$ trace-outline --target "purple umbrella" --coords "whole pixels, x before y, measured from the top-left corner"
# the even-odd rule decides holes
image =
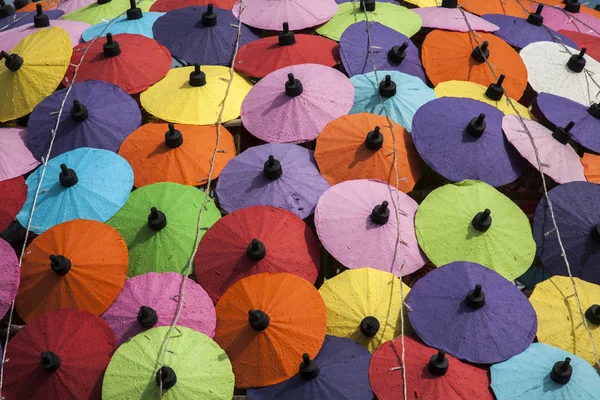
[[[20,272],[18,259],[12,247],[7,242],[0,238],[0,264],[2,267],[2,273],[0,276],[0,316],[4,316],[11,306],[12,301],[15,299],[18,289],[20,280]]]
[[[373,50],[376,65],[378,70],[393,70],[416,76],[426,83],[426,78],[419,55],[419,51],[409,38],[398,32],[379,23],[373,22],[370,26],[371,46]],[[352,25],[345,30],[340,39],[340,54],[342,62],[349,76],[353,76],[373,71],[373,59],[369,51],[369,38],[366,28],[366,22],[364,21]]]
[[[419,153],[425,162],[435,171],[449,180],[456,182],[468,179],[480,180],[496,187],[511,183],[523,174],[528,164],[506,140],[502,132],[502,121],[504,114],[495,107],[473,99],[445,97],[428,102],[417,111],[413,119],[412,138]]]
[[[459,261],[448,264],[434,270],[418,281],[409,293],[407,299],[409,319],[416,333],[428,346],[445,351],[455,357],[475,363],[490,364],[504,361],[526,350],[535,337],[537,329],[537,320],[535,311],[525,295],[512,283],[494,271],[479,264]]]
[[[216,191],[222,208],[228,212],[232,212],[238,209],[258,205],[264,205],[287,209],[303,219],[312,214],[319,198],[331,186],[320,174],[314,158],[313,152],[297,145],[289,144],[267,144],[250,148],[229,161],[219,176]]]
[[[66,100],[65,107],[61,116],[61,122],[52,149],[51,158],[71,150],[83,147],[88,147],[108,150],[117,152],[122,142],[127,136],[141,125],[141,113],[135,100],[117,86],[105,82],[91,80],[74,84]],[[27,133],[28,146],[34,156],[38,159],[46,157],[51,138],[51,131],[55,128],[58,111],[65,97],[66,88],[52,94],[35,107],[29,118]]]
[[[203,333],[212,338],[215,332],[216,322],[216,313],[211,299],[200,285],[188,278],[184,278],[181,274],[172,272],[160,273],[150,272],[128,279],[125,283],[117,298],[110,307],[101,317],[112,328],[119,343],[123,343],[132,337],[145,330],[155,327],[171,325],[178,305],[178,299],[183,279],[187,279],[185,301],[177,325],[187,327]]]
[[[206,7],[194,6],[173,10],[160,17],[153,25],[154,38],[160,43],[168,48],[172,55],[191,64],[231,66],[238,30],[239,21],[233,15],[231,11],[217,8],[210,4]],[[256,34],[243,24],[239,46],[243,45],[259,38]]]
[[[577,277],[589,282],[600,284],[600,209],[596,206],[600,196],[600,185],[586,182],[570,182],[558,186],[549,192],[557,224],[573,276]],[[544,197],[536,209],[534,217],[533,233],[537,246],[537,253],[541,260],[544,267],[544,272],[551,276],[555,275],[568,276],[568,272],[558,241],[546,199]]]
[[[36,14],[35,10],[30,12],[17,12],[11,15],[4,17],[0,18],[0,31],[4,31],[27,24],[34,23],[34,18]],[[46,10],[42,13],[45,15],[51,20],[55,20],[60,18],[64,13],[63,11],[53,10]]]
[[[314,360],[309,360],[307,353],[299,363],[299,373],[287,380],[278,384],[263,388],[247,390],[247,400],[298,400],[333,399],[372,400],[373,396],[368,376],[369,365],[371,358],[371,353],[359,344],[349,339],[326,335],[324,343]]]

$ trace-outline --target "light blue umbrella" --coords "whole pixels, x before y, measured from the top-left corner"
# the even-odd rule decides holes
[[[396,71],[377,71],[377,80],[374,72],[356,75],[350,78],[354,88],[354,104],[349,114],[354,114],[364,112],[379,115],[385,115],[380,98],[380,94],[385,103],[387,111],[391,119],[410,131],[412,130],[412,119],[417,110],[426,103],[436,98],[434,90],[430,88],[419,78]]]
[[[107,150],[95,149],[84,147],[64,153],[48,161],[47,168],[39,193],[31,226],[31,231],[39,234],[58,224],[75,219],[89,219],[104,222],[113,216],[125,203],[133,186],[133,170],[127,161],[115,153]],[[28,188],[27,201],[16,218],[23,227],[27,227],[37,187],[41,178],[43,166],[41,166],[29,176],[26,182]]]
[[[498,400],[522,399],[533,400],[552,400],[597,399],[600,392],[600,376],[587,361],[566,351],[541,343],[533,343],[522,353],[491,367],[491,387]],[[568,358],[571,362],[564,362]]]
[[[157,19],[166,13],[154,12],[143,12],[141,18],[137,19],[128,19],[127,15],[123,15],[111,20],[94,25],[83,32],[82,39],[87,42],[99,36],[104,37],[107,33],[111,33],[112,35],[125,33],[142,35],[154,39],[152,28],[153,25]],[[109,27],[105,29],[109,23],[111,22]]]

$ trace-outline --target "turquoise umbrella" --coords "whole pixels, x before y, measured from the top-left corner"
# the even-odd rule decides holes
[[[82,37],[83,41],[90,41],[97,37],[104,37],[107,33],[111,33],[112,35],[124,33],[137,34],[153,39],[154,38],[152,28],[155,21],[166,13],[152,12],[141,12],[141,10],[137,16],[141,15],[141,18],[130,19],[128,15],[123,15],[118,17],[111,21],[106,21],[92,26],[83,32]],[[110,22],[110,26],[107,28],[108,23]]]

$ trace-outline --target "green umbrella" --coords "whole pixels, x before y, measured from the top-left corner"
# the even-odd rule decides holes
[[[162,374],[163,400],[192,399],[231,400],[234,388],[234,377],[230,361],[226,353],[214,341],[204,334],[185,327],[176,327],[170,340],[163,368],[159,364],[162,357],[164,341],[170,327],[161,327],[153,328],[137,335],[120,346],[113,355],[103,379],[102,400],[154,400],[159,398],[159,388],[157,380]]]
[[[84,22],[88,23],[92,25],[98,24],[114,18],[122,14],[127,10],[130,9],[130,0],[110,0],[107,2],[103,2],[107,0],[100,0],[63,16],[62,19]],[[156,0],[142,0],[135,6],[145,12],[147,12],[151,6]]]
[[[204,202],[205,194],[197,188],[180,184],[163,182],[145,186],[132,192],[125,204],[107,223],[117,229],[126,241],[129,251],[129,259],[128,278],[149,272],[184,272],[187,266],[195,246],[200,205]],[[221,216],[213,201],[208,201],[202,215],[201,237]]]
[[[440,266],[457,261],[466,261],[478,263],[492,269],[509,280],[513,280],[520,276],[531,266],[536,250],[536,246],[528,219],[521,209],[508,198],[491,186],[483,182],[474,180],[466,180],[458,183],[445,185],[431,192],[422,203],[416,213],[415,222],[417,237],[420,246],[429,259],[436,265]]]
[[[368,18],[370,22],[378,22],[405,35],[405,36],[410,37],[420,30],[422,23],[421,17],[417,14],[404,7],[390,3],[373,2],[374,11],[368,13]],[[337,13],[327,23],[316,29],[317,33],[328,38],[339,41],[342,34],[350,25],[366,20],[365,16],[365,12],[361,10],[359,1],[346,2],[348,3],[339,4]],[[367,7],[369,3],[367,0]]]

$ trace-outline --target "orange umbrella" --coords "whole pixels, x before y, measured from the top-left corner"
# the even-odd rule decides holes
[[[41,5],[43,10],[48,10],[53,9],[59,4],[58,0],[44,0],[42,1],[36,2],[32,2],[28,4],[24,7],[18,10],[20,12],[25,12],[36,11],[38,3],[39,4]]]
[[[302,360],[302,354],[307,353],[312,360],[319,351],[325,338],[327,319],[325,304],[320,294],[311,283],[295,275],[287,273],[262,273],[243,278],[232,285],[222,296],[216,306],[217,324],[214,340],[225,350],[231,361],[236,382],[235,386],[241,388],[268,386],[279,383],[295,375]]]
[[[318,137],[314,155],[321,173],[327,180],[332,185],[348,180],[363,179],[378,179],[396,186],[396,177],[393,165],[394,140],[386,117],[367,113],[360,113],[341,117],[329,123]],[[423,163],[416,150],[410,134],[400,125],[393,123],[393,130],[397,141],[398,159],[397,163],[398,174],[401,179],[399,189],[404,192],[412,191],[416,181],[421,177],[420,171]]]
[[[103,223],[90,220],[73,220],[54,226],[39,236],[26,248],[21,270],[20,285],[16,300],[16,308],[19,315],[27,322],[36,316],[49,311],[71,308],[81,309],[97,315],[102,314],[116,298],[126,279],[128,260],[127,245],[115,229]]]
[[[460,6],[471,13],[481,16],[485,14],[501,14],[523,18],[527,18],[530,12],[530,11],[526,8],[532,4],[528,1],[518,0],[465,0]],[[561,0],[554,0],[560,2]]]
[[[581,161],[583,165],[584,169],[584,175],[588,181],[593,183],[600,184],[600,156],[588,153],[585,153]]]
[[[171,182],[193,186],[197,186],[207,183],[211,160],[217,143],[217,126],[204,126],[156,123],[144,124],[127,137],[120,147],[119,154],[131,164],[134,172],[134,184],[137,188],[159,182]],[[221,135],[212,175],[213,179],[217,177],[228,161],[236,155],[235,143],[232,136],[227,129],[221,126]]]
[[[422,61],[428,77],[435,86],[441,82],[453,80],[470,81],[486,86],[497,81],[499,75],[505,75],[503,86],[510,98],[518,99],[522,97],[527,85],[527,70],[520,56],[510,45],[491,33],[477,32],[479,46],[470,32],[455,32],[435,30],[426,36],[422,48]],[[491,71],[483,56],[485,55],[494,69],[496,77]]]

